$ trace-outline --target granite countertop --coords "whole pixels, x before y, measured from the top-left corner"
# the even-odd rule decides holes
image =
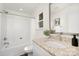
[[[69,47],[63,48],[51,48],[45,44],[46,42],[51,41],[55,42],[59,42],[63,44],[65,43],[61,41],[52,40],[50,39],[41,38],[37,39],[39,38],[35,39],[34,38],[33,42],[40,46],[42,48],[46,51],[52,56],[56,55],[57,56],[79,56],[79,47],[67,46]],[[67,44],[66,44],[64,45],[69,45]],[[49,44],[50,44],[50,43],[49,42]]]

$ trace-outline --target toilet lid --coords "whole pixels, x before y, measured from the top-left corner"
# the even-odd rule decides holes
[[[32,52],[32,47],[30,46],[26,46],[24,49],[25,52],[28,53]]]

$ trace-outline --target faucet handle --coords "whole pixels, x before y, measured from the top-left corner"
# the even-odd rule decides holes
[[[8,40],[7,39],[7,37],[4,37],[4,41]]]

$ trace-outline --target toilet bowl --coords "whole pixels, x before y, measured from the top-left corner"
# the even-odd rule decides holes
[[[34,52],[32,50],[32,46],[26,46],[24,49],[25,53],[29,53],[27,54]]]

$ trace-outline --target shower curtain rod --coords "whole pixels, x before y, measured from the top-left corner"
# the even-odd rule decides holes
[[[4,14],[3,13],[7,15],[14,15],[23,17],[35,19],[35,17],[31,17],[22,15],[15,14],[6,12],[3,11],[2,13],[0,10],[0,13]]]

